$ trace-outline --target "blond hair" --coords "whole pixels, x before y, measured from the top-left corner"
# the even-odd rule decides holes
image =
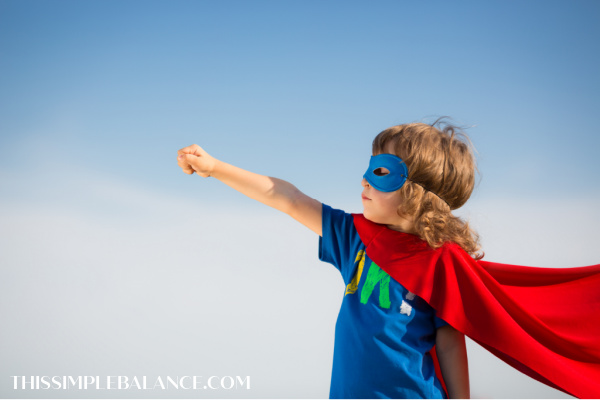
[[[484,257],[479,252],[479,237],[466,221],[453,215],[451,211],[465,204],[474,189],[476,168],[473,148],[468,138],[460,129],[441,118],[432,124],[413,123],[394,126],[381,132],[373,141],[373,155],[391,152],[404,160],[408,168],[408,179],[400,190],[402,202],[397,211],[400,216],[413,218],[417,234],[433,248],[441,247],[445,242],[455,242],[476,260]]]

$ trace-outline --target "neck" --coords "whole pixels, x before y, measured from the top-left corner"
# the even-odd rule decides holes
[[[415,227],[414,222],[409,220],[404,219],[400,219],[400,220],[393,224],[386,224],[387,228],[391,229],[392,230],[409,234],[417,235],[417,233]]]

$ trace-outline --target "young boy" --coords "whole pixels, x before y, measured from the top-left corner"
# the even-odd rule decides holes
[[[362,182],[364,215],[352,215],[331,208],[306,195],[286,181],[249,172],[213,158],[199,146],[194,145],[178,150],[178,164],[185,173],[215,178],[253,199],[286,213],[319,235],[319,257],[339,269],[347,286],[337,323],[330,397],[335,398],[468,398],[470,394],[465,339],[466,334],[511,365],[536,379],[570,393],[578,386],[579,393],[598,393],[593,383],[571,384],[574,376],[600,377],[600,370],[568,349],[548,344],[561,342],[552,336],[552,320],[537,321],[546,316],[546,309],[534,302],[541,294],[563,292],[572,278],[541,270],[552,282],[540,292],[513,292],[513,287],[532,286],[537,289],[542,285],[522,283],[538,273],[528,270],[479,261],[477,236],[464,221],[454,216],[451,211],[463,205],[468,199],[474,187],[475,161],[470,147],[450,126],[440,129],[432,125],[418,123],[396,126],[381,132],[374,140],[371,162]],[[578,270],[585,293],[597,287],[600,268]],[[528,311],[514,306],[515,296],[539,313],[529,319],[522,317]],[[558,359],[564,364],[559,370],[567,375],[554,374],[546,361]],[[597,306],[600,301],[597,290],[588,298],[595,306],[589,313],[597,321]],[[587,337],[577,344],[584,354],[589,341]],[[513,335],[517,345],[507,345]],[[589,333],[592,337],[599,330],[596,326]],[[523,355],[523,350],[530,350],[530,356]]]

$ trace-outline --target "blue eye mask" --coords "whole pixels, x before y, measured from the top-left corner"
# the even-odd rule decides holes
[[[379,154],[379,155],[371,157],[368,169],[363,176],[372,187],[382,192],[392,192],[401,188],[405,182],[408,176],[408,170],[406,165],[402,159],[392,154]],[[389,173],[382,175],[374,172],[381,168],[388,169]]]

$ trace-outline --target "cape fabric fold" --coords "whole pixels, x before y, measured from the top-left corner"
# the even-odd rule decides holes
[[[384,226],[370,222],[360,214],[354,214],[354,224],[371,260],[407,289],[422,298],[436,310],[438,316],[504,361],[521,372],[541,382],[579,398],[600,398],[600,265],[576,268],[540,268],[501,264],[473,259],[455,243],[448,243],[438,249],[431,249],[426,242],[416,236],[391,230]]]

